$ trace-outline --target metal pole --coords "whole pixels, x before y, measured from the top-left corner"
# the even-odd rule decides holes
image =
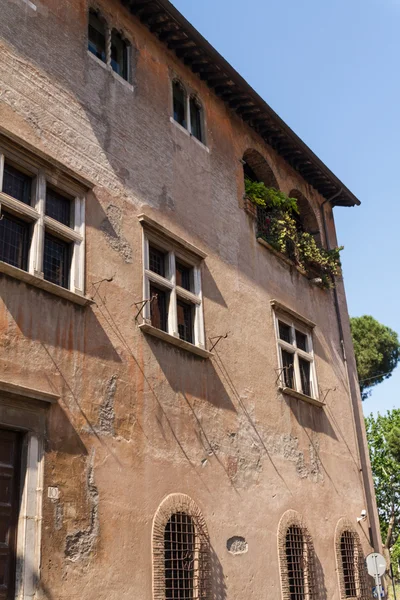
[[[390,572],[392,581],[393,593],[394,600],[397,600],[396,594],[395,583],[392,564],[390,561]]]
[[[379,575],[378,568],[377,557],[378,556],[374,555],[375,567],[375,579],[378,596],[378,600],[379,599],[382,597],[382,593],[381,579]]]

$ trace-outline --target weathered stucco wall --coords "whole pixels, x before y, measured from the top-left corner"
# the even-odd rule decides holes
[[[343,362],[332,292],[321,290],[256,242],[252,220],[241,207],[243,191],[242,155],[249,147],[257,150],[267,159],[283,192],[297,189],[306,196],[318,215],[323,199],[292,170],[116,1],[95,3],[134,44],[133,87],[124,84],[86,53],[87,6],[85,0],[41,0],[35,12],[20,0],[3,2],[0,26],[0,128],[95,183],[86,203],[86,292],[95,303],[82,308],[5,276],[0,276],[0,379],[60,394],[60,402],[48,410],[45,462],[45,486],[59,486],[60,500],[43,499],[41,597],[60,600],[78,597],[90,599],[152,598],[151,557],[152,519],[165,495],[176,492],[187,494],[199,505],[207,524],[213,549],[214,599],[280,597],[280,584],[276,536],[279,520],[286,510],[295,509],[305,518],[316,547],[322,598],[339,599],[333,536],[338,519],[346,517],[358,528],[366,553],[368,549],[368,523],[358,526],[355,519],[366,505],[346,372]],[[136,327],[134,303],[142,299],[141,211],[208,253],[202,268],[206,338],[229,333],[208,361],[146,336]],[[316,323],[314,345],[319,388],[326,405],[324,410],[278,393],[277,355],[270,300],[275,298]],[[209,152],[171,122],[171,74],[179,75],[199,96],[205,109]],[[236,536],[245,538],[247,552],[228,552],[227,541]],[[332,216],[328,221],[332,240],[336,239]]]

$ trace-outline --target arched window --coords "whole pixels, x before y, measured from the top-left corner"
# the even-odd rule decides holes
[[[202,114],[202,110],[201,106],[195,97],[190,97],[190,127],[192,135],[198,139],[199,141],[203,142],[203,133]]]
[[[179,81],[175,80],[172,85],[173,87],[173,114],[174,120],[182,126],[186,128],[187,127],[186,106],[186,94],[184,89]]]
[[[296,218],[298,230],[310,233],[314,238],[318,245],[321,245],[321,238],[320,229],[316,215],[312,206],[309,201],[300,191],[294,189],[289,192],[290,197],[296,198],[299,210],[299,214],[293,216]]]
[[[90,9],[89,11],[88,34],[88,50],[98,58],[104,62],[106,62],[106,24],[97,11]]]
[[[361,543],[358,535],[353,529],[352,524],[343,519],[338,526],[336,534],[336,549],[341,598],[345,600],[349,598],[359,600],[365,600],[370,597],[368,591],[365,563]]]
[[[279,528],[279,551],[282,585],[282,590],[283,600],[313,600],[315,597],[315,580],[314,551],[311,537],[303,523],[301,517],[294,511],[289,511],[282,516]]]
[[[124,39],[120,33],[114,29],[111,34],[111,66],[113,70],[123,78],[129,82],[129,45]]]
[[[154,600],[204,600],[209,597],[210,585],[210,551],[208,533],[203,517],[198,507],[189,497],[182,494],[171,494],[161,504],[156,514],[153,525],[153,580]]]

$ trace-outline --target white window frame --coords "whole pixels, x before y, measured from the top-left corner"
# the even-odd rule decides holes
[[[193,329],[193,344],[182,339],[182,341],[205,350],[205,341],[202,292],[201,283],[201,273],[199,261],[192,255],[180,248],[171,241],[147,230],[143,230],[143,302],[144,300],[143,317],[144,323],[151,325],[150,287],[151,283],[169,292],[168,319],[168,329],[166,333],[174,338],[180,339],[178,329],[177,301],[181,299],[194,307]],[[164,277],[150,270],[149,257],[150,244],[166,254],[166,276]],[[177,260],[191,268],[193,273],[193,292],[176,285],[176,264]]]
[[[30,159],[15,152],[4,149],[0,144],[0,214],[3,209],[30,223],[32,228],[28,252],[27,272],[43,280],[44,237],[46,232],[72,244],[72,252],[69,276],[68,289],[48,281],[57,288],[66,289],[78,295],[84,295],[85,238],[85,196],[83,190],[66,177],[59,173],[55,174],[52,170],[42,166]],[[4,161],[9,161],[16,168],[32,177],[31,205],[26,204],[10,196],[3,192]],[[48,184],[58,192],[65,195],[71,199],[71,213],[73,226],[69,227],[45,214],[46,190]]]
[[[318,400],[319,398],[314,355],[312,339],[312,330],[300,322],[289,315],[281,312],[274,311],[274,324],[277,346],[280,385],[282,389],[292,390],[300,394],[313,399]],[[282,349],[294,355],[294,388],[287,388],[284,375],[284,369],[282,355]],[[310,373],[311,397],[302,391],[299,362],[299,357],[310,363]],[[291,344],[281,339],[279,333],[279,321],[290,327]],[[297,330],[306,336],[307,352],[297,347],[295,330]]]

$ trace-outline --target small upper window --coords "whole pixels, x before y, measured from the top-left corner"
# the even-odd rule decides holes
[[[174,120],[184,127],[186,128],[186,95],[184,90],[181,85],[178,81],[173,81],[173,112]]]
[[[199,141],[203,141],[202,130],[202,111],[200,106],[198,102],[195,98],[191,97],[190,100],[190,118],[191,132],[194,137],[196,137]]]
[[[12,166],[6,161],[4,162],[3,184],[2,191],[12,197],[26,204],[31,204],[31,199],[32,177],[24,173],[18,169]]]
[[[129,46],[123,38],[120,33],[113,29],[111,36],[111,65],[113,70],[123,78],[126,80],[129,80]]]
[[[51,188],[48,187],[46,193],[46,215],[58,221],[67,226],[71,227],[71,209],[72,201],[64,195]]]
[[[278,345],[281,376],[280,375],[282,387],[290,388],[305,395],[313,398],[317,398],[317,391],[314,360],[311,331],[304,326],[293,322],[290,318],[286,318],[286,316],[276,316],[277,341]]]
[[[88,49],[98,58],[104,62],[106,62],[106,27],[104,22],[99,16],[97,12],[91,9],[89,12],[88,39]]]

